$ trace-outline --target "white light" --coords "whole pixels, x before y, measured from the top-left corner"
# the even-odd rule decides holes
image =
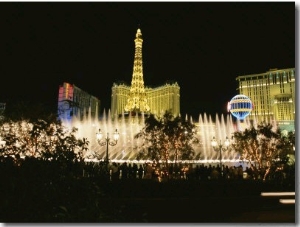
[[[280,199],[279,202],[283,204],[295,204],[295,199]]]
[[[103,136],[102,132],[99,128],[99,132],[97,133],[96,134],[97,140],[101,140]]]
[[[226,148],[227,147],[230,145],[230,141],[229,141],[228,137],[226,137],[225,144]]]
[[[0,147],[5,147],[6,143],[6,141],[0,141]]]
[[[119,133],[116,128],[114,135],[114,140],[117,141],[118,141],[119,137]]]
[[[262,191],[261,196],[295,196],[295,192],[263,192]]]

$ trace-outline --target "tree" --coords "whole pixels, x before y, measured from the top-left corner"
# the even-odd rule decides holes
[[[174,117],[168,110],[160,117],[150,114],[145,120],[145,126],[134,138],[142,138],[144,142],[143,145],[143,149],[138,154],[137,159],[147,159],[156,160],[157,164],[161,160],[165,162],[165,166],[168,167],[168,161],[171,159],[175,159],[175,164],[180,157],[183,160],[188,160],[192,159],[194,155],[194,151],[192,147],[192,143],[197,141],[194,136],[195,132],[195,125],[190,122],[181,119],[181,117]]]
[[[1,124],[2,129],[1,140],[5,140],[5,146],[1,150],[0,155],[17,157],[25,156],[29,156],[48,160],[51,159],[55,160],[62,159],[70,161],[82,161],[83,157],[83,152],[87,150],[88,148],[89,141],[85,138],[80,139],[76,137],[77,128],[69,129],[62,125],[60,121],[54,122],[50,122],[40,119],[28,121],[8,121]]]
[[[281,136],[280,128],[274,129],[272,124],[267,123],[263,122],[256,127],[252,126],[251,127],[242,131],[235,132],[233,136],[234,142],[232,145],[235,150],[240,153],[242,159],[244,159],[248,161],[259,169],[265,169],[263,180],[266,179],[275,163],[274,161],[283,153],[283,140]]]
[[[290,160],[288,160],[289,156],[293,155],[294,157],[295,153],[295,132],[291,131],[287,133],[282,133],[281,139],[280,143],[278,147],[279,148],[281,152],[279,153],[277,158],[282,162],[286,163]]]

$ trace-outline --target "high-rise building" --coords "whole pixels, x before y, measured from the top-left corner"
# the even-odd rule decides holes
[[[5,110],[6,104],[7,103],[0,103],[0,119],[4,118],[3,117],[3,114]]]
[[[138,29],[136,34],[135,43],[135,52],[133,68],[133,73],[132,77],[131,86],[129,86],[123,83],[119,84],[114,83],[112,87],[111,104],[111,112],[113,116],[131,112],[147,113],[151,113],[159,115],[166,111],[170,111],[174,116],[178,116],[180,113],[180,88],[177,82],[171,83],[166,83],[165,85],[154,88],[144,86],[143,72],[142,49],[142,42],[143,44],[142,34],[140,29]]]
[[[63,84],[59,86],[58,101],[58,120],[70,121],[74,115],[81,118],[90,111],[92,117],[98,117],[100,106],[100,100],[96,97],[89,94],[73,84],[68,83],[64,82]]]
[[[250,98],[252,102],[254,107],[252,111],[249,116],[250,119],[255,119],[260,122],[265,121],[269,122],[270,121],[275,120],[281,128],[289,130],[289,131],[294,130],[295,110],[295,68],[288,68],[286,69],[271,69],[264,73],[255,74],[239,76],[235,79],[238,81],[239,85],[238,89],[240,94],[244,94]]]

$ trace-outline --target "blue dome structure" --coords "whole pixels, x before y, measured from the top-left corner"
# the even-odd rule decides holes
[[[240,94],[235,96],[234,96],[228,104],[228,111],[230,111],[232,115],[238,119],[239,120],[244,120],[251,112],[253,108],[252,102],[249,97],[248,97],[244,95]]]

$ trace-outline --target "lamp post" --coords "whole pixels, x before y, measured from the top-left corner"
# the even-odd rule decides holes
[[[220,155],[220,162],[221,174],[223,177],[223,173],[222,158],[222,151],[226,151],[228,148],[230,144],[230,142],[227,136],[223,145],[221,140],[220,140],[219,144],[215,138],[214,136],[211,142],[211,144],[213,148],[215,151],[219,151]]]
[[[108,171],[108,165],[109,161],[108,150],[109,145],[111,146],[115,146],[117,144],[119,137],[119,133],[116,128],[115,132],[113,134],[113,140],[112,142],[108,132],[105,138],[103,138],[103,134],[100,128],[98,133],[96,133],[97,141],[100,146],[105,146],[106,144],[106,156],[105,160],[107,169]]]

